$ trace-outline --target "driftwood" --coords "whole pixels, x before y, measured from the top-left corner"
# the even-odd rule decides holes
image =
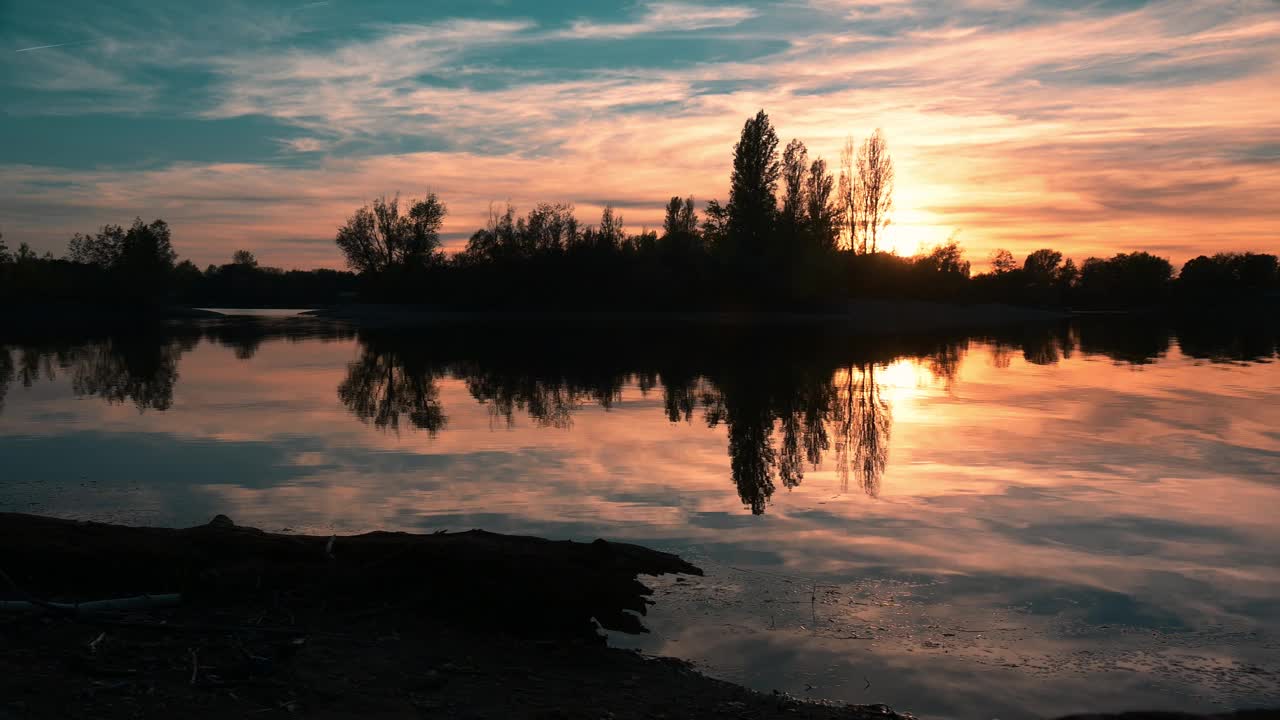
[[[559,542],[478,531],[427,535],[381,532],[342,537],[283,535],[238,526],[222,515],[207,525],[186,529],[138,528],[0,512],[0,566],[26,595],[59,602],[157,592],[181,592],[186,603],[215,605],[287,600],[292,607],[369,607],[394,598],[396,602],[505,630],[586,629],[593,617],[604,628],[634,633],[645,631],[636,614],[645,614],[650,590],[637,579],[639,574],[702,573],[699,569],[673,555],[632,545],[598,540],[592,543]],[[29,600],[0,588],[0,599]]]

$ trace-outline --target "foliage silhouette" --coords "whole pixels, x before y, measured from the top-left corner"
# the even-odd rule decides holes
[[[822,158],[812,158],[802,140],[791,140],[779,154],[779,136],[763,109],[745,121],[732,153],[727,201],[708,199],[700,215],[691,196],[672,195],[666,205],[662,231],[629,231],[620,212],[606,204],[596,225],[580,223],[572,203],[539,202],[522,217],[513,206],[491,207],[485,226],[475,231],[462,251],[446,257],[440,234],[448,207],[434,194],[402,206],[398,197],[382,197],[356,210],[336,231],[335,242],[352,271],[302,271],[260,266],[252,250],[238,250],[230,263],[199,270],[189,259],[177,263],[169,227],[162,220],[103,226],[97,233],[72,237],[66,258],[39,257],[23,242],[14,253],[0,245],[0,303],[33,305],[67,303],[156,307],[175,304],[202,307],[299,307],[353,302],[396,302],[456,310],[675,310],[849,312],[853,299],[922,300],[956,303],[1002,303],[1066,309],[1117,310],[1173,309],[1181,313],[1210,312],[1231,304],[1233,312],[1273,312],[1280,301],[1280,275],[1275,254],[1241,253],[1200,256],[1185,264],[1177,278],[1168,260],[1140,251],[1076,261],[1049,247],[1032,252],[1021,262],[1004,249],[991,256],[991,271],[975,274],[955,236],[910,258],[883,251],[893,206],[894,165],[882,130],[857,143],[850,136],[841,155],[838,181]]]
[[[753,271],[762,270],[776,248],[772,247],[777,213],[777,185],[781,172],[777,151],[778,137],[767,115],[762,110],[744,124],[740,139],[734,149],[728,206],[728,244],[722,251],[730,262]]]
[[[233,254],[232,264],[245,267],[258,268],[258,263],[256,256],[250,250],[240,249]]]
[[[881,232],[889,225],[893,202],[894,168],[883,132],[878,128],[858,149],[856,161],[856,182],[853,197],[855,209],[851,216],[853,220],[850,230],[853,247],[860,247],[862,254],[879,252],[878,240]]]
[[[1280,294],[1280,263],[1275,255],[1252,253],[1220,253],[1211,257],[1199,256],[1187,262],[1181,270],[1176,284],[1182,302],[1203,307],[1229,302],[1254,302]]]
[[[356,272],[378,275],[396,272],[403,273],[422,269],[440,260],[439,252],[441,244],[439,232],[448,209],[433,193],[424,199],[411,201],[407,213],[401,214],[399,196],[389,199],[384,196],[357,210],[338,231],[335,242],[344,255],[349,266]]]

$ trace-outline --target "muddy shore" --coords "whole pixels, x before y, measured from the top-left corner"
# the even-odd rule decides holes
[[[641,633],[649,591],[636,576],[701,571],[675,556],[617,542],[573,543],[473,532],[430,535],[383,533],[333,538],[272,534],[238,526],[222,515],[206,526],[181,530],[127,527],[0,513],[0,547],[4,547],[0,600],[31,608],[0,614],[0,718],[301,717],[619,718],[686,717],[761,718],[901,718],[884,706],[821,705],[756,692],[705,677],[681,662],[606,647],[595,626]],[[97,611],[69,608],[63,603],[143,595],[181,594],[176,607],[149,607],[145,598],[126,610]]]

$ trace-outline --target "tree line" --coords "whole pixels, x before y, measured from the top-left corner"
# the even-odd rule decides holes
[[[288,270],[260,265],[251,251],[237,250],[228,264],[210,264],[202,271],[190,260],[179,261],[172,242],[172,231],[165,221],[157,219],[147,224],[139,217],[128,227],[109,224],[90,234],[76,234],[70,239],[65,256],[36,255],[25,242],[11,253],[0,235],[0,302],[90,303],[143,308],[162,304],[198,307],[303,307],[321,304],[331,304],[354,298],[359,283],[355,273],[328,269]]]
[[[992,254],[989,272],[975,273],[955,238],[910,258],[884,251],[884,234],[892,222],[895,171],[887,140],[879,129],[859,144],[850,137],[841,151],[838,175],[798,139],[783,147],[768,115],[761,111],[746,121],[733,151],[727,202],[711,199],[699,209],[693,196],[673,195],[667,203],[662,228],[630,233],[619,210],[607,205],[594,225],[581,223],[572,204],[543,202],[522,215],[511,205],[491,206],[484,225],[473,233],[460,253],[446,255],[440,234],[449,208],[436,194],[408,201],[384,196],[354,211],[336,232],[335,241],[350,271],[287,271],[259,266],[250,251],[238,251],[230,263],[200,270],[189,261],[178,262],[165,221],[135,221],[130,228],[108,225],[95,234],[72,237],[65,258],[37,257],[24,245],[11,254],[0,239],[0,298],[59,299],[109,298],[117,301],[242,306],[318,305],[352,300],[412,303],[454,308],[779,309],[839,310],[851,298],[917,299],[956,302],[999,302],[1050,307],[1115,308],[1255,302],[1280,295],[1280,266],[1273,254],[1229,253],[1196,257],[1177,272],[1168,260],[1140,250],[1077,262],[1050,248],[1035,250],[1020,261],[1004,249]]]

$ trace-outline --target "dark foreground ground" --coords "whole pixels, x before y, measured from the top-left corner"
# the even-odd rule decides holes
[[[454,717],[463,718],[899,718],[885,707],[822,706],[755,692],[704,677],[682,663],[604,647],[590,618],[612,629],[637,632],[648,592],[635,575],[701,572],[674,556],[616,543],[562,543],[477,532],[422,536],[387,533],[333,538],[275,535],[235,526],[226,518],[189,530],[141,529],[0,513],[0,598],[36,604],[35,610],[0,613],[0,718]],[[143,592],[182,592],[179,607],[105,612],[76,611],[46,604],[48,600],[82,600],[134,596]]]
[[[638,632],[648,593],[636,575],[701,572],[674,556],[627,544],[554,542],[480,532],[431,535],[384,533],[335,538],[277,535],[237,526],[221,515],[207,526],[182,530],[135,528],[0,513],[0,601],[10,604],[0,615],[0,718],[509,718],[908,718],[883,706],[820,705],[753,691],[705,677],[677,660],[652,658],[603,646],[591,618],[610,629]],[[142,593],[182,593],[177,607],[90,611],[49,602],[128,597]],[[1271,718],[1277,714],[1257,711],[1220,718]],[[1130,714],[1126,720],[1180,717],[1173,715]]]

